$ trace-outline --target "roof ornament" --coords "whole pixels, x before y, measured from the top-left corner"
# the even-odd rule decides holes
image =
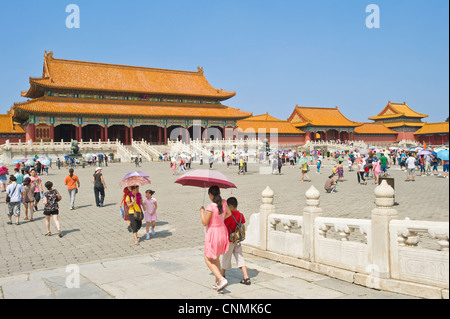
[[[198,73],[202,74],[203,76],[204,72],[203,67],[198,66],[197,69],[198,69]]]

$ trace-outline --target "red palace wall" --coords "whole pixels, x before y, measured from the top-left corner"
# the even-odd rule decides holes
[[[416,135],[415,138],[419,143],[423,143],[424,142],[429,145],[441,145],[448,144],[449,142],[449,134],[441,135],[435,134],[437,135]]]
[[[395,135],[388,135],[384,136],[374,135],[363,135],[355,134],[355,140],[359,141],[360,140],[367,142],[374,143],[372,142],[387,143],[393,143],[397,141],[397,136]]]

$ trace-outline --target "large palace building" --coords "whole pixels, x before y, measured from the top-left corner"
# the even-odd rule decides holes
[[[9,113],[17,123],[21,124],[25,131],[26,140],[60,141],[81,140],[119,140],[125,144],[131,144],[131,140],[144,140],[154,143],[163,143],[173,135],[187,137],[209,138],[208,129],[214,128],[225,138],[227,133],[236,129],[238,120],[249,117],[251,113],[225,106],[221,102],[233,97],[236,93],[214,88],[207,80],[201,67],[195,72],[181,71],[54,59],[52,51],[44,56],[43,75],[39,78],[30,78],[30,88],[21,95],[30,99],[26,102],[16,103]]]
[[[232,138],[266,138],[272,131],[276,131],[279,144],[302,144],[312,141],[353,140],[371,143],[394,143],[405,140],[438,144],[449,144],[449,123],[428,123],[421,121],[429,115],[416,112],[405,103],[388,103],[378,115],[370,117],[368,123],[354,122],[342,114],[338,107],[325,108],[296,106],[287,120],[280,120],[267,114],[255,116],[251,113],[226,106],[221,103],[235,96],[235,92],[215,88],[209,83],[200,67],[194,72],[55,59],[52,52],[45,52],[42,77],[29,79],[30,88],[21,94],[28,101],[14,104],[7,114],[0,116],[0,146],[7,140],[11,142],[26,141],[99,141],[118,140],[127,145],[134,140],[143,140],[155,144],[165,144],[169,140],[182,139],[187,142],[191,139]]]

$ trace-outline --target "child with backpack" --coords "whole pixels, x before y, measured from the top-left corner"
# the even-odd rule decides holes
[[[231,260],[233,255],[234,255],[237,265],[242,270],[244,278],[240,282],[241,284],[250,285],[251,282],[248,276],[247,269],[243,255],[242,250],[241,241],[245,239],[245,219],[244,215],[237,210],[238,203],[236,197],[231,197],[227,199],[227,204],[231,211],[231,216],[227,217],[224,222],[228,230],[229,234],[230,241],[228,251],[223,255],[222,260],[222,276],[226,277],[225,276],[226,270],[231,270]]]

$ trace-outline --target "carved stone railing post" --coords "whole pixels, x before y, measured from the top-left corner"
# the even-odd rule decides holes
[[[382,278],[390,278],[390,243],[389,224],[392,219],[398,219],[398,212],[393,208],[394,204],[394,197],[395,193],[394,190],[384,179],[381,184],[375,188],[374,192],[376,197],[376,208],[372,210],[371,226],[372,238],[372,263],[376,268],[378,272],[378,276]],[[405,239],[405,244],[409,244]]]
[[[303,243],[304,241],[303,250],[303,258],[309,261],[314,262],[315,257],[314,250],[314,223],[316,218],[322,216],[322,209],[319,207],[320,203],[320,192],[312,185],[305,194],[306,196],[306,206],[303,210]]]
[[[268,216],[275,213],[275,206],[273,205],[274,199],[274,194],[273,189],[272,191],[268,185],[262,193],[262,204],[260,207],[260,228],[259,233],[261,237],[259,243],[260,241],[260,249],[267,250],[267,235],[269,230],[268,227],[269,225],[268,220]]]

